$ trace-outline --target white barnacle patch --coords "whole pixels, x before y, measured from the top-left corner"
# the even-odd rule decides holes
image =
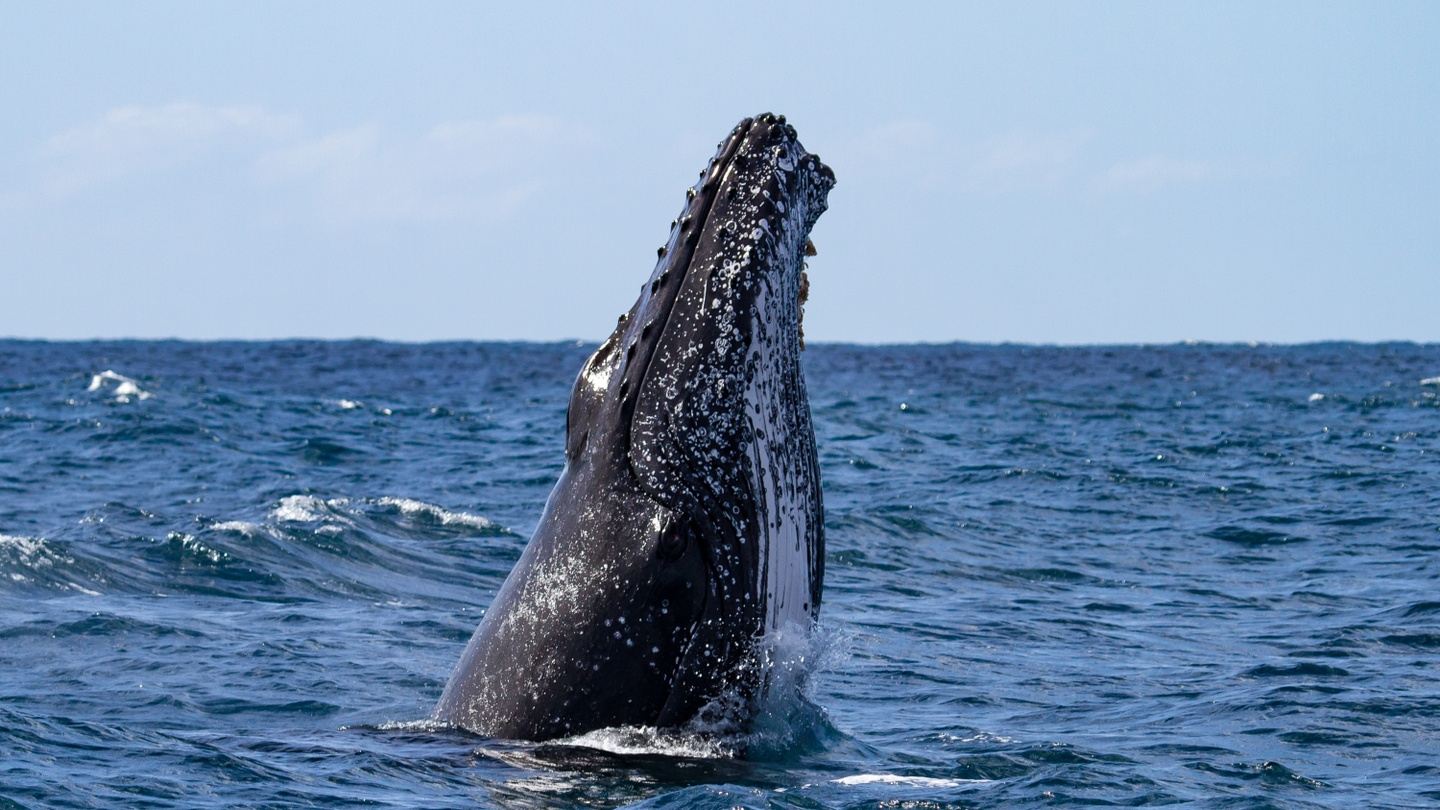
[[[615,367],[614,363],[602,363],[586,369],[584,373],[585,382],[594,392],[603,393],[608,390]]]

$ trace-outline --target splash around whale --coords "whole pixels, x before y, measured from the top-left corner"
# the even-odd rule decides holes
[[[693,187],[640,297],[581,369],[570,397],[566,429],[566,463],[530,542],[473,635],[435,708],[435,719],[490,736],[541,741],[620,725],[743,730],[771,682],[766,640],[812,628],[820,610],[824,555],[823,508],[814,433],[800,362],[805,255],[814,253],[808,238],[834,184],[834,173],[801,145],[785,117],[766,114],[743,120],[730,132]]]

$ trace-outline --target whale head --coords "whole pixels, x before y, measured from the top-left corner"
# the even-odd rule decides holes
[[[815,618],[819,609],[823,561],[823,518],[814,437],[800,360],[802,307],[808,283],[804,270],[811,229],[826,207],[834,173],[801,145],[785,117],[766,114],[741,121],[719,147],[688,197],[639,299],[586,364],[571,400],[570,441],[589,428],[587,416],[611,407],[629,466],[641,489],[668,513],[662,519],[670,531],[705,544],[715,592],[752,635]]]
[[[698,177],[637,300],[578,372],[567,412],[565,465],[530,543],[478,628],[437,706],[436,716],[489,735],[541,739],[615,725],[675,726],[737,694],[753,697],[766,684],[755,651],[768,635],[794,624],[808,629],[818,615],[823,577],[823,512],[815,440],[801,365],[801,313],[810,230],[825,208],[834,173],[806,150],[783,117],[766,114],[739,122]]]

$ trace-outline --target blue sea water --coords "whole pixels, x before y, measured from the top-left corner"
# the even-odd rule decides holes
[[[623,730],[541,745],[486,739],[424,721],[483,609],[521,551],[561,464],[567,389],[591,346],[568,344],[0,342],[0,807],[1044,807],[1088,804],[1216,808],[1440,806],[1440,345],[1068,347],[813,345],[804,355],[824,474],[829,552],[822,631],[789,659],[807,696],[768,706],[746,757],[730,757],[701,738]]]

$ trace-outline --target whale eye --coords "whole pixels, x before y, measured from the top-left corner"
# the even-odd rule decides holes
[[[687,523],[668,510],[662,510],[652,521],[652,526],[657,533],[656,552],[658,558],[665,561],[674,561],[682,556],[688,544],[689,533]]]

